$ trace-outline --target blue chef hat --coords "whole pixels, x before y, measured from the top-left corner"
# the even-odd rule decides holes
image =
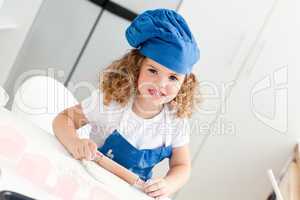
[[[167,9],[157,9],[146,11],[136,17],[126,31],[126,37],[130,45],[135,48],[138,48],[141,54],[154,60],[164,66],[180,74],[187,74],[191,72],[194,64],[199,60],[200,52],[196,42],[184,18],[175,11]]]

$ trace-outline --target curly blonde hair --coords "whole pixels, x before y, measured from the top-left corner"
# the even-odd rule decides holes
[[[116,101],[118,103],[122,106],[126,105],[132,95],[136,95],[138,93],[137,88],[137,83],[140,71],[141,66],[145,58],[146,57],[139,53],[138,49],[133,49],[127,53],[120,59],[114,61],[100,73],[100,80],[99,87],[102,91],[104,95],[103,102],[104,100],[104,105],[108,106],[112,100]],[[189,118],[192,116],[192,112],[195,108],[201,101],[201,100],[198,88],[199,88],[199,82],[194,74],[192,72],[186,76],[177,95],[174,99],[167,103],[170,108],[175,112],[177,117],[182,118]]]

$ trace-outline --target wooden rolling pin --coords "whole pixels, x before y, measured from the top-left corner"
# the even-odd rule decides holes
[[[95,162],[105,169],[119,177],[131,185],[133,185],[136,187],[140,188],[143,186],[144,182],[144,181],[139,178],[139,176],[129,170],[111,159],[100,152],[97,152],[94,160]]]

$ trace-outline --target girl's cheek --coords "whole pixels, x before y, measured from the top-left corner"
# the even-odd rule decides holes
[[[170,98],[174,98],[177,94],[178,92],[176,87],[171,87],[167,88],[167,94]]]

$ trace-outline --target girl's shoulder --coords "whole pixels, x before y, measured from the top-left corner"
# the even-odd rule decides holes
[[[171,143],[172,147],[179,147],[188,144],[190,140],[190,128],[189,119],[187,118],[181,118],[177,117],[175,111],[169,108],[165,110],[167,110],[167,125],[166,123],[167,128],[168,140],[169,141],[168,144]]]
[[[82,102],[87,101],[90,105],[95,107],[98,106],[98,109],[101,111],[120,110],[121,110],[125,107],[123,107],[115,101],[112,101],[108,104],[110,105],[105,105],[104,102],[104,94],[100,89],[96,89],[92,91],[91,95],[84,100]]]
[[[176,116],[176,112],[173,110],[169,108],[166,109],[167,117],[167,121],[166,119],[167,126],[171,128],[171,129],[176,131],[177,132],[187,131],[188,133],[189,129],[190,123],[188,118],[180,118]]]
[[[181,123],[186,123],[190,120],[187,118],[181,118],[176,115],[176,110],[172,109],[169,105],[166,105],[166,109],[164,110],[166,110],[167,120],[169,123],[176,123],[174,124]]]
[[[112,118],[119,115],[123,112],[124,108],[121,105],[114,101],[111,101],[109,105],[105,105],[104,102],[104,94],[100,89],[96,89],[91,92],[91,95],[84,99],[80,102],[82,110],[85,115],[90,122],[93,121],[97,121],[101,119],[105,119]]]

